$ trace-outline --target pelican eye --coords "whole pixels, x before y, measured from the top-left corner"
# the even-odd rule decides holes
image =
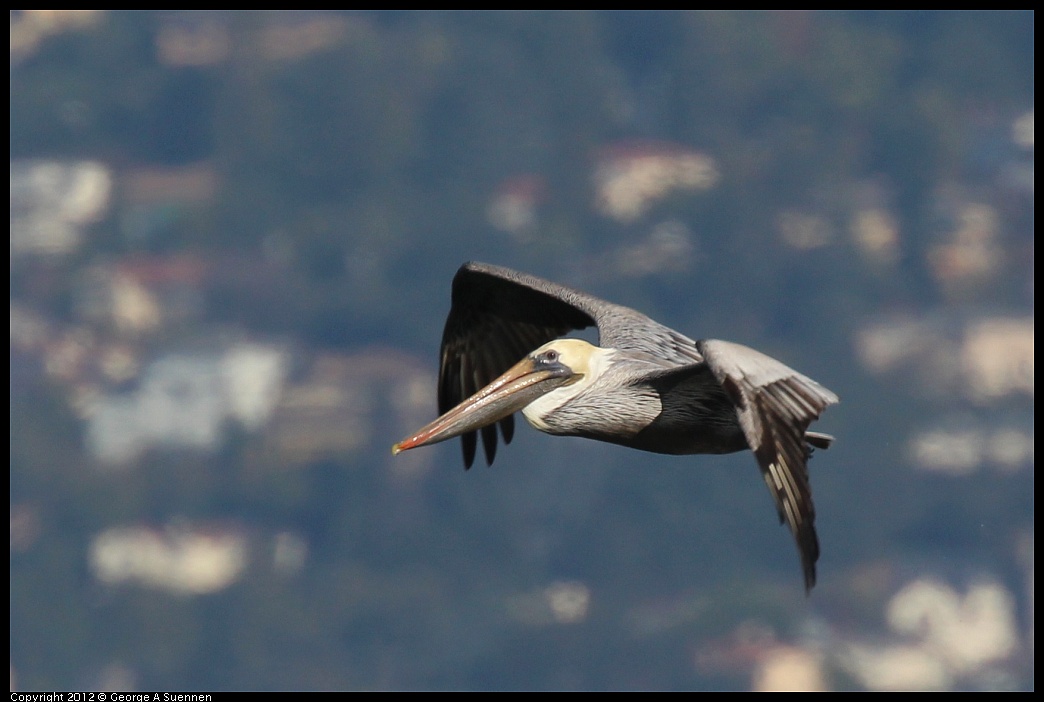
[[[554,350],[547,350],[540,356],[542,356],[541,360],[551,363],[557,362],[559,358],[559,353]]]

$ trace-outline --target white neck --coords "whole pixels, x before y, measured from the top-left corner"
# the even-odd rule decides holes
[[[529,424],[542,431],[548,431],[550,428],[544,418],[589,389],[602,375],[610,363],[616,351],[610,348],[592,347],[591,353],[587,360],[587,368],[580,379],[570,384],[559,387],[535,399],[521,411]]]

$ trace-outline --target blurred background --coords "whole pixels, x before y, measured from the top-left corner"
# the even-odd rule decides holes
[[[184,690],[273,689],[1033,689],[1033,437],[1034,17],[1033,12],[194,12],[11,11],[10,573],[11,689]],[[810,462],[823,552],[818,586],[805,598],[797,554],[750,455],[664,457],[581,440],[546,437],[524,425],[494,466],[463,471],[457,441],[391,458],[389,446],[434,417],[436,359],[454,271],[471,258],[511,266],[632,306],[694,338],[723,338],[759,348],[820,381],[843,398],[815,427],[838,438]]]

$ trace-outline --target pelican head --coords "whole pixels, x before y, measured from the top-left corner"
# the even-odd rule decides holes
[[[580,387],[588,384],[605,350],[578,339],[558,339],[545,344],[529,354],[502,375],[431,423],[392,447],[393,455],[406,450],[447,440],[492,424],[521,409],[529,421],[540,429],[542,423],[539,419],[548,409],[559,405],[578,392]]]

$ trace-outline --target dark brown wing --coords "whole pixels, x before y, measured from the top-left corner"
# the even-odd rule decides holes
[[[540,278],[493,265],[471,262],[460,267],[453,281],[452,304],[442,339],[438,395],[439,413],[444,413],[489,383],[534,349],[571,331],[597,326],[601,345],[643,351],[667,362],[686,364],[701,360],[693,341],[633,310]],[[496,452],[496,428],[490,425],[481,430],[487,463],[492,463]],[[461,436],[465,466],[470,467],[474,460],[477,441],[475,431]],[[506,444],[513,436],[513,416],[500,421],[501,432]]]
[[[778,509],[781,522],[785,521],[793,534],[801,556],[807,592],[815,585],[819,545],[815,527],[815,512],[807,466],[811,443],[821,447],[829,446],[832,437],[820,434],[806,434],[807,427],[830,405],[839,401],[836,395],[816,382],[766,355],[741,345],[717,340],[696,342],[708,365],[736,407],[742,429],[755,456]]]

